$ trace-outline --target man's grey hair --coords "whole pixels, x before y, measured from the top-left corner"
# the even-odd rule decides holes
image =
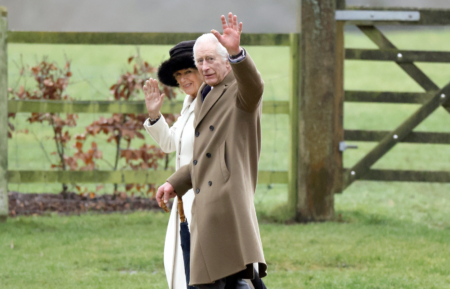
[[[216,50],[218,55],[223,58],[224,61],[228,61],[228,53],[226,49],[217,39],[212,33],[206,33],[199,37],[196,41],[193,48],[194,60],[195,64],[196,62],[196,47],[201,44],[206,43],[211,43],[216,45]]]

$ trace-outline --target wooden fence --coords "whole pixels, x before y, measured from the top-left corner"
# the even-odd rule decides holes
[[[386,24],[429,25],[450,25],[450,10],[418,10],[420,17],[417,21],[391,22],[383,22],[379,23],[372,21],[359,22],[353,23],[380,49],[345,49],[345,59],[352,60],[375,61],[390,61],[395,63],[421,87],[426,92],[420,93],[386,92],[368,91],[345,91],[345,101],[354,102],[397,103],[416,103],[422,105],[416,111],[393,131],[378,131],[344,130],[344,139],[351,141],[370,141],[379,143],[370,152],[351,168],[345,169],[342,189],[344,189],[357,179],[385,181],[434,182],[450,182],[450,172],[440,171],[419,171],[373,170],[369,168],[398,143],[403,142],[429,144],[450,144],[450,133],[413,132],[414,129],[441,105],[450,113],[450,79],[447,85],[440,87],[431,80],[414,62],[450,63],[450,51],[425,51],[403,50],[398,49],[375,25]],[[385,9],[378,12],[385,12]]]
[[[3,44],[0,48],[1,67],[0,74],[0,118],[2,122],[0,129],[0,134],[7,136],[7,127],[3,124],[3,120],[7,120],[7,113],[45,112],[52,113],[146,113],[145,103],[141,101],[60,101],[24,100],[7,100],[7,52],[6,37],[8,43],[51,44],[82,44],[123,45],[173,45],[181,41],[195,39],[202,34],[192,33],[113,33],[61,32],[37,32],[7,31],[7,10],[1,7],[2,14],[0,29]],[[49,183],[53,182],[62,183],[151,183],[162,184],[173,171],[130,171],[126,170],[110,171],[65,171],[43,170],[9,170],[7,164],[7,137],[0,139],[0,216],[6,216],[8,212],[7,197],[7,183]],[[290,46],[294,57],[298,49],[298,36],[294,34],[243,34],[241,38],[242,45],[277,46]],[[290,114],[293,109],[290,105],[291,101],[263,101],[263,114]],[[258,183],[289,183],[288,171],[259,171],[258,178]],[[161,113],[180,113],[183,104],[181,100],[172,103],[166,102],[161,109]],[[294,70],[294,75],[299,75]],[[293,145],[292,150],[297,146]]]
[[[291,63],[291,93],[289,102],[275,101],[263,103],[263,113],[290,114],[290,154],[288,171],[259,171],[258,183],[287,183],[289,188],[289,206],[298,221],[331,219],[334,215],[334,193],[339,193],[356,180],[440,182],[450,182],[450,172],[379,170],[374,170],[370,167],[399,142],[450,144],[450,133],[412,132],[416,126],[441,105],[450,111],[450,85],[440,88],[416,66],[413,62],[450,62],[450,52],[413,51],[399,50],[377,29],[375,25],[450,25],[450,10],[408,9],[407,13],[384,14],[379,12],[406,12],[390,9],[374,9],[370,11],[356,7],[346,7],[345,0],[329,0],[325,1],[302,1],[299,12],[302,34],[242,34],[242,45],[289,46]],[[109,113],[145,113],[145,104],[140,102],[76,101],[68,102],[7,100],[7,52],[6,40],[11,43],[90,44],[172,45],[182,41],[196,38],[201,34],[183,33],[87,33],[23,32],[7,31],[7,10],[1,7],[0,35],[0,135],[7,136],[7,112]],[[6,216],[8,211],[7,200],[7,183],[44,182],[65,182],[142,183],[163,183],[170,172],[160,171],[21,171],[7,170],[7,138],[0,136],[0,216]],[[394,61],[424,89],[425,93],[407,93],[364,91],[344,91],[344,59],[353,60]],[[343,100],[356,102],[418,103],[423,105],[394,131],[343,130]],[[379,142],[376,146],[352,168],[343,168],[339,143],[345,140]],[[349,24],[355,25],[381,49],[344,49],[344,27]],[[180,112],[182,102],[164,105],[162,112],[167,113]],[[317,138],[316,142],[307,141],[310,136]],[[325,81],[318,83],[318,76]],[[318,103],[318,99],[324,100],[322,104]]]
[[[441,105],[450,111],[450,85],[439,87],[413,62],[450,62],[450,52],[398,50],[376,27],[380,25],[450,25],[450,10],[420,9],[390,9],[346,6],[345,0],[329,0],[327,1],[302,1],[299,12],[301,25],[300,42],[300,67],[297,85],[298,104],[290,104],[298,108],[298,128],[293,130],[298,132],[294,137],[298,137],[297,165],[290,168],[297,177],[297,182],[291,183],[290,195],[296,206],[296,219],[300,221],[327,220],[334,218],[334,194],[342,192],[356,180],[426,182],[450,182],[450,171],[375,170],[370,168],[399,142],[450,144],[450,133],[413,132],[414,128]],[[393,61],[424,89],[425,93],[408,93],[365,91],[344,91],[344,64],[346,60]],[[343,101],[360,102],[418,103],[423,105],[393,131],[343,130]],[[344,141],[358,141],[379,142],[372,150],[351,168],[343,168],[342,156],[345,145]],[[380,50],[362,49],[345,49],[344,29],[346,25],[355,25],[373,42],[378,46]]]

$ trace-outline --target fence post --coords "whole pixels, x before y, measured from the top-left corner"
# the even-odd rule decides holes
[[[8,107],[7,103],[8,95],[7,85],[8,87],[7,76],[7,11],[5,7],[0,7],[0,221],[5,221],[8,215],[8,203],[7,180],[7,164],[8,156],[7,152],[8,144],[8,139],[7,135],[8,131]]]
[[[300,77],[300,37],[299,33],[292,33],[290,36],[290,55],[291,91],[289,105],[289,114],[290,136],[288,183],[288,199],[289,209],[293,217],[296,215],[298,200],[298,157],[299,137],[298,124],[300,88],[301,82],[299,81]]]
[[[335,49],[336,41],[335,0],[316,1],[312,0],[302,0],[301,5],[301,74],[299,80],[301,84],[301,97],[299,101],[299,155],[298,178],[298,209],[296,219],[302,222],[331,220],[334,216],[334,178],[338,168],[335,155],[338,144],[335,139],[335,118],[337,111],[337,105],[335,100],[336,90],[336,58]]]
[[[336,76],[335,99],[335,107],[336,111],[334,123],[335,125],[334,137],[335,137],[334,141],[338,144],[339,142],[344,140],[343,116],[344,112],[343,108],[344,104],[344,72],[345,50],[344,36],[345,22],[343,21],[336,21],[336,40],[335,44],[336,50]],[[335,145],[335,158],[337,169],[335,170],[334,185],[333,193],[342,193],[343,189],[343,152],[339,151],[339,145]],[[337,0],[336,9],[341,10],[345,10],[346,6],[346,0]]]

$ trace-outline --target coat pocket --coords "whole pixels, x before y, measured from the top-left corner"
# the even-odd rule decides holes
[[[224,141],[220,147],[220,164],[222,175],[224,179],[225,182],[227,182],[230,177],[230,172],[227,166],[226,159],[226,142]]]

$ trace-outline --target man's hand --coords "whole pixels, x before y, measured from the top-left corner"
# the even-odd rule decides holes
[[[234,15],[230,12],[228,15],[228,24],[224,15],[221,16],[223,32],[223,36],[217,31],[213,29],[211,32],[215,35],[218,40],[227,50],[230,55],[237,55],[241,51],[240,44],[240,35],[242,31],[242,21],[238,24],[236,15]]]
[[[169,199],[172,198],[176,197],[176,194],[173,187],[170,183],[166,182],[166,183],[159,187],[156,195],[156,199],[160,207],[162,207],[162,202],[163,200],[164,204],[168,203]]]

